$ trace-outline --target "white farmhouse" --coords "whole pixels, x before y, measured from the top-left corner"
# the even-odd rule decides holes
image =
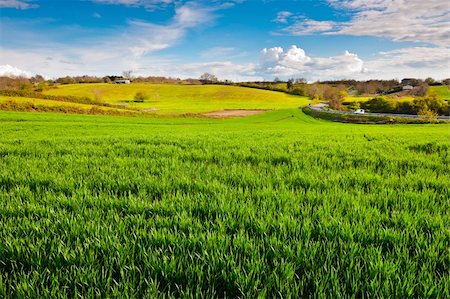
[[[132,82],[128,79],[120,79],[113,81],[117,84],[129,84]]]
[[[414,89],[414,87],[410,85],[406,85],[401,88],[404,90],[410,90]]]

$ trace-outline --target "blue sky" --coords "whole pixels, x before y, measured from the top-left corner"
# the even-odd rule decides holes
[[[446,0],[325,0],[321,1],[305,0],[290,1],[270,0],[226,0],[194,1],[172,0],[90,0],[76,1],[0,0],[0,74],[32,75],[41,74],[49,78],[68,75],[97,75],[120,74],[125,70],[133,70],[135,75],[160,75],[185,78],[198,77],[204,72],[215,73],[220,79],[241,80],[269,80],[275,78],[305,77],[309,80],[392,78],[414,77],[443,79],[449,77],[450,6]]]

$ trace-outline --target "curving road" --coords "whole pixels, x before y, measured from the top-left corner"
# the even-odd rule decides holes
[[[319,111],[324,112],[336,113],[341,114],[355,115],[355,113],[351,112],[335,110],[327,109],[324,108],[329,105],[327,104],[329,103],[321,103],[319,104],[313,105],[309,105],[309,108]],[[395,117],[412,118],[417,118],[421,117],[417,115],[406,114],[402,114],[380,113],[367,113],[367,112],[363,114],[356,114],[359,115],[376,116]],[[450,116],[438,116],[437,119],[442,120],[450,121]]]

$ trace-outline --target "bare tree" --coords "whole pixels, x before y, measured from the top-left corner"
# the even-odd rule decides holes
[[[207,72],[206,72],[199,77],[201,78],[199,78],[202,83],[209,83],[218,82],[218,78],[214,75]]]
[[[304,78],[298,78],[296,79],[295,80],[295,84],[306,84],[307,82],[308,81]]]
[[[427,95],[429,87],[427,83],[423,83],[413,89],[412,92],[413,95],[418,96],[423,96]]]
[[[293,78],[290,78],[287,82],[287,89],[290,90],[293,88],[294,84],[294,82],[295,82]]]
[[[122,76],[127,79],[130,80],[132,79],[133,70],[127,70],[122,72]]]

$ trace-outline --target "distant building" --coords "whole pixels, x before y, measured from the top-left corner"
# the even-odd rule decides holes
[[[115,80],[114,83],[119,84],[129,84],[132,82],[128,79],[117,79],[119,80]]]
[[[353,96],[358,94],[358,91],[355,89],[349,88],[348,90],[348,94],[349,96]]]
[[[403,80],[402,78],[401,85],[403,86],[408,86],[406,85],[415,86],[419,85],[419,81],[418,79],[410,78],[404,78]]]
[[[413,90],[414,88],[414,87],[410,85],[406,85],[401,88],[405,91],[406,90]]]

